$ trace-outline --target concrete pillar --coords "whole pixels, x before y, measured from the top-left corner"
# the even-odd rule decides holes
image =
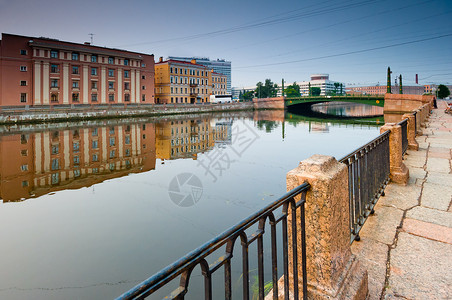
[[[347,167],[337,161],[334,157],[318,155],[314,155],[308,159],[301,162],[298,167],[287,173],[287,189],[290,190],[307,181],[312,186],[306,195],[306,235],[308,299],[365,299],[368,292],[368,275],[366,270],[351,252],[350,247],[348,172]],[[301,264],[301,249],[298,249],[299,277],[302,273]],[[302,289],[302,277],[297,285]],[[289,243],[289,249],[292,249],[292,242],[290,238]],[[289,216],[289,229],[293,218]],[[302,239],[298,233],[298,239]]]
[[[402,118],[403,119],[408,119],[407,130],[408,145],[409,149],[416,150],[416,152],[419,148],[419,145],[417,141],[415,139],[416,133],[415,135],[416,126],[415,122],[415,118],[413,114],[404,114]]]
[[[380,133],[390,130],[389,141],[390,163],[390,178],[393,182],[406,185],[408,181],[409,175],[409,171],[407,167],[403,164],[402,159],[402,131],[401,126],[394,123],[388,123],[380,128]]]

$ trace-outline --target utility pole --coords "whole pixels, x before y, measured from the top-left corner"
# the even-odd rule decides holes
[[[309,82],[308,86],[309,92],[309,96],[311,96],[311,83]]]
[[[401,73],[399,76],[399,94],[403,94],[402,78],[402,77]]]
[[[387,93],[392,93],[391,90],[391,73],[392,73],[390,69],[390,67],[388,67],[387,74]]]
[[[284,97],[284,79],[282,79],[282,97]]]

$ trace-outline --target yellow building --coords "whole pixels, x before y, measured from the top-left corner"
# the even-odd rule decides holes
[[[223,74],[212,71],[211,72],[211,79],[210,81],[212,82],[211,89],[211,95],[226,95],[227,93],[227,76]]]
[[[221,126],[211,126],[211,122],[210,119],[203,119],[201,120],[181,120],[162,123],[156,123],[156,157],[160,159],[165,159],[169,160],[181,158],[190,158],[197,159],[197,154],[213,149],[215,143],[225,142],[229,138],[228,128]]]
[[[173,60],[165,60],[161,57],[158,63],[155,64],[155,91],[156,103],[166,104],[173,103],[202,103],[209,102],[209,97],[211,93],[211,79],[210,81],[211,73],[205,66],[197,64],[195,60],[188,62]]]

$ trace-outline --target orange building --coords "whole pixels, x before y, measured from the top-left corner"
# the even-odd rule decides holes
[[[68,189],[74,189],[92,185],[108,179],[124,176],[133,172],[142,172],[155,169],[155,125],[151,123],[106,127],[98,127],[64,130],[58,130],[14,135],[0,136],[0,195],[4,202],[22,200],[43,195],[53,191]]]
[[[385,94],[387,90],[387,86],[383,85],[377,85],[375,86],[367,86],[351,87],[347,87],[346,89],[346,93],[348,94],[367,95],[383,95]],[[415,94],[422,95],[424,92],[425,87],[423,86],[403,86],[403,93],[406,94]],[[394,95],[399,93],[399,86],[391,86],[391,91]]]
[[[0,43],[0,106],[31,105],[87,104],[138,103],[154,103],[154,56],[150,55],[90,45],[89,43],[81,44],[60,41],[55,39],[20,36],[3,33]]]
[[[155,65],[155,91],[156,103],[205,103],[209,102],[210,96],[214,93],[221,94],[225,94],[227,89],[227,76],[211,71],[205,66],[196,63],[194,59],[190,62],[171,60],[164,61],[162,56]]]

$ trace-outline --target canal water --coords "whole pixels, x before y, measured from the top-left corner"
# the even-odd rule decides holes
[[[288,112],[268,111],[168,117],[164,119],[137,119],[12,127],[0,128],[0,234],[2,253],[0,257],[0,299],[109,299],[114,298],[241,220],[283,195],[286,190],[285,176],[288,171],[296,167],[300,161],[314,154],[332,155],[339,159],[379,134],[378,123],[383,123],[383,117],[364,118],[370,107],[352,108],[355,112],[361,110],[361,114],[344,118],[343,109],[340,117],[321,118],[301,115],[295,111]],[[223,279],[221,270],[215,281]]]

